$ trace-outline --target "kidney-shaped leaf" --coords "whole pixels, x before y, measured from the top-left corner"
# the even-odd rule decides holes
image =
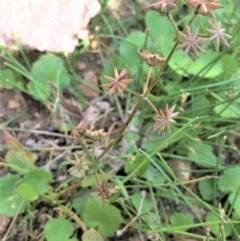
[[[224,171],[221,175],[218,181],[218,186],[219,190],[225,193],[232,192],[232,193],[236,193],[240,185],[240,177],[239,179],[240,173],[240,166],[235,166],[237,167],[232,167],[225,170]]]
[[[84,222],[88,227],[97,228],[99,233],[101,234],[103,238],[107,237],[112,236],[119,226],[122,223],[123,219],[119,210],[115,207],[114,206],[107,203],[102,203],[102,202],[98,200],[97,202],[96,197],[97,196],[90,196],[85,206],[85,210],[82,216]]]
[[[53,54],[45,54],[47,55],[42,55],[33,65],[31,72],[35,80],[39,81],[39,82],[47,84],[49,82],[50,82],[54,83],[57,88],[64,89],[68,87],[70,83],[70,80],[66,70],[64,66],[63,60],[59,57]]]
[[[20,185],[16,191],[17,194],[24,199],[29,201],[33,201],[38,199],[38,194],[35,187],[31,184],[27,183],[24,183],[20,184]]]
[[[52,180],[52,175],[51,173],[46,171],[42,169],[35,169],[26,174],[23,180],[28,183],[32,184],[36,189],[39,194],[43,194],[47,192],[48,192],[48,188],[49,184]]]
[[[23,200],[15,191],[20,180],[20,176],[19,175],[15,175],[8,173],[7,175],[0,179],[0,214],[6,215],[10,217],[13,217],[17,212],[23,201]],[[26,205],[24,203],[23,206],[19,213],[21,213],[24,209]]]
[[[75,238],[68,238],[73,234],[74,228],[74,224],[69,220],[68,220],[61,218],[53,218],[47,222],[44,229],[44,233],[47,240],[48,241],[77,241],[77,239]]]

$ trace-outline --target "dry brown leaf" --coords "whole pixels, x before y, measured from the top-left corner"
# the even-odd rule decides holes
[[[6,231],[6,227],[7,228],[10,221],[10,217],[9,217],[5,215],[0,214],[0,233],[4,233]]]
[[[36,156],[34,154],[27,150],[24,150],[24,145],[22,144],[6,131],[3,131],[3,138],[5,142],[6,142],[9,147],[15,147],[16,149],[11,149],[10,151],[14,153],[16,153],[17,152],[22,154],[29,162],[34,163],[36,160]],[[20,149],[17,149],[18,147]]]
[[[79,103],[80,102],[78,102],[74,100],[71,100],[65,99],[63,96],[60,100],[60,102],[65,109],[75,114],[81,115],[82,117],[82,112],[81,107]]]
[[[98,79],[97,78],[96,74],[92,71],[87,71],[89,72],[85,72],[83,78],[84,76],[84,79],[88,84],[97,89],[99,89]],[[80,87],[82,92],[84,96],[88,97],[95,98],[99,96],[99,92],[98,92],[95,90],[87,86],[82,84]]]

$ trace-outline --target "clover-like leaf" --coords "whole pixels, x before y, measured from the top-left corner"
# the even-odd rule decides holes
[[[136,193],[131,196],[131,200],[136,210],[138,211],[139,209],[142,198],[142,195],[140,193]],[[143,202],[140,214],[143,214],[149,212],[153,207],[153,202],[152,202],[146,198],[145,198]]]
[[[127,173],[131,173],[135,175],[141,175],[145,174],[149,167],[149,161],[143,154],[139,154],[135,156],[132,162],[133,163],[127,163],[125,166],[125,170]]]
[[[72,236],[74,229],[74,224],[69,220],[68,220],[61,218],[53,218],[47,222],[44,229],[44,233],[47,240],[48,241],[77,241],[77,239],[75,238],[70,238],[68,237]]]
[[[57,88],[64,89],[68,88],[70,81],[69,77],[65,68],[63,60],[59,57],[53,54],[45,54],[47,55],[42,55],[33,65],[31,72],[32,75],[35,80],[39,82],[46,84],[45,85],[49,83],[47,82],[52,82]]]
[[[236,193],[238,189],[240,186],[240,177],[239,179],[240,173],[240,166],[235,166],[237,167],[232,167],[224,170],[224,171],[221,175],[218,181],[218,186],[219,190],[223,192],[223,193],[227,193],[231,192],[232,193]]]
[[[174,212],[170,219],[170,220],[173,227],[176,226],[178,230],[180,230],[184,231],[190,228],[193,223],[194,223],[192,217],[191,217],[188,215],[184,213],[180,213]],[[182,226],[189,226],[189,228],[185,227],[179,228]]]
[[[2,70],[0,76],[0,84],[4,86],[7,89],[11,89],[15,87],[18,88],[22,88],[23,84],[21,81],[17,81],[15,76],[12,70],[8,69],[4,69],[6,70]]]
[[[220,231],[220,225],[218,223],[210,224],[213,222],[217,222],[222,223],[222,220],[215,214],[211,212],[209,212],[206,216],[206,220],[209,224],[209,226],[211,231],[214,235],[218,235]],[[232,228],[231,224],[226,224],[224,225],[224,229],[225,237],[227,237],[231,232]]]
[[[24,176],[23,181],[33,185],[36,189],[39,194],[43,194],[47,192],[48,192],[48,188],[49,184],[52,180],[52,175],[51,173],[46,171],[42,169],[36,169],[31,171]]]
[[[36,189],[32,184],[28,183],[24,183],[20,184],[20,185],[16,191],[17,194],[22,198],[29,201],[33,201],[38,199],[38,194]]]
[[[18,184],[21,179],[19,175],[15,175],[8,173],[8,174],[0,179],[0,214],[6,215],[10,217],[12,217],[18,212],[19,208],[23,202],[23,200],[15,191],[17,188]],[[27,202],[26,201],[20,211],[21,214],[23,212],[27,204]]]
[[[201,166],[208,167],[214,167],[216,166],[217,158],[214,154],[210,145],[205,145],[207,144],[194,142],[189,146],[190,150],[189,148],[190,152],[189,150],[188,156],[192,161]]]
[[[112,236],[119,226],[123,221],[123,219],[120,212],[117,208],[112,205],[105,202],[104,205],[100,200],[96,200],[96,196],[92,195],[88,200],[85,206],[85,209],[82,216],[84,223],[89,227],[93,228],[97,228],[98,231],[102,236],[104,238],[111,236]]]

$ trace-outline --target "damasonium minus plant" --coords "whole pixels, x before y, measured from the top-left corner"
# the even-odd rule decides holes
[[[199,37],[199,26],[192,33],[189,25],[198,14],[199,14],[216,19],[213,11],[223,7],[218,2],[218,0],[185,0],[186,4],[193,8],[195,12],[191,20],[182,31],[179,30],[170,13],[171,10],[176,9],[181,1],[179,0],[160,0],[148,5],[143,9],[156,11],[162,14],[166,14],[177,33],[177,39],[176,46],[173,50],[184,49],[184,56],[191,52],[199,59],[199,52],[205,53],[206,51],[202,48],[201,44],[208,41],[212,41],[215,48],[218,52],[220,43],[228,47],[230,47],[226,39],[231,39],[232,37],[224,32],[221,28],[221,23],[216,21],[209,21],[208,24],[207,34],[200,34],[205,37]],[[120,132],[120,134],[123,133],[126,127],[133,117],[140,105],[141,101],[145,100],[155,111],[158,114],[153,118],[155,122],[153,129],[154,131],[158,129],[161,136],[165,128],[169,134],[171,132],[169,123],[175,122],[172,118],[176,117],[179,113],[178,111],[174,113],[175,105],[170,108],[166,105],[165,109],[156,109],[147,97],[147,95],[155,85],[160,75],[153,80],[152,84],[148,86],[151,76],[151,69],[160,63],[164,63],[158,73],[162,73],[166,66],[173,52],[167,58],[161,57],[157,53],[153,54],[146,50],[136,53],[150,66],[143,93],[139,94],[127,88],[127,85],[133,82],[133,79],[129,79],[130,72],[126,72],[126,67],[119,74],[117,68],[114,69],[115,77],[103,76],[111,83],[104,84],[101,86],[110,88],[107,95],[112,95],[113,93],[117,93],[123,98],[123,91],[126,90],[136,95],[139,99],[138,103],[127,121],[127,122]],[[117,137],[120,138],[121,134]]]

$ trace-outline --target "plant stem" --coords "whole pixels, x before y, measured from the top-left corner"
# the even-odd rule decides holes
[[[87,157],[89,161],[91,161],[99,172],[103,172],[100,168],[94,156],[91,154],[86,145],[86,141],[79,136],[78,135],[77,139],[82,147],[84,152],[85,152]]]
[[[172,19],[172,15],[168,12],[167,14],[166,12],[166,15],[170,21],[174,28],[176,32],[177,37],[178,35],[178,31],[179,31],[177,26],[173,18]]]
[[[128,118],[126,122],[120,130],[117,135],[114,139],[106,148],[97,159],[99,161],[111,148],[121,137],[124,132],[131,121],[135,115],[140,106],[144,99],[145,98],[139,98],[139,99],[132,112]],[[166,67],[170,59],[173,54],[176,47],[178,43],[178,40],[177,40],[171,51],[166,60],[159,71],[157,75],[151,84],[143,95],[143,97],[147,97],[146,96],[152,89],[160,76]]]
[[[148,87],[149,82],[152,70],[152,66],[150,66],[147,77],[146,83],[144,87],[143,94],[145,93]]]
[[[74,183],[71,185],[65,188],[57,193],[56,192],[54,198],[57,199],[67,193],[71,193],[72,192],[78,188],[81,187],[82,183],[83,182],[79,181],[75,183]]]
[[[77,214],[76,214],[71,210],[65,206],[63,205],[59,205],[59,208],[65,213],[69,215],[69,217],[75,221],[83,231],[84,232],[86,232],[88,230],[84,223],[83,222]]]
[[[141,98],[148,103],[151,108],[157,113],[158,113],[158,112],[156,108],[153,104],[148,98],[143,96],[143,94],[140,94],[136,92],[131,90],[132,89],[126,88],[125,90],[140,98]]]

